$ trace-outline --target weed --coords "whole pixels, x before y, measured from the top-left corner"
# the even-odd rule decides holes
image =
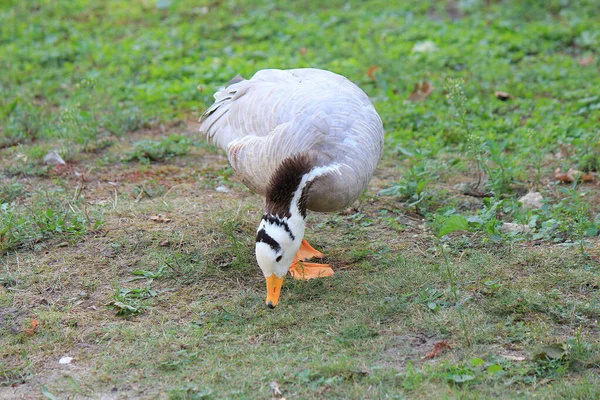
[[[344,342],[367,339],[372,338],[378,336],[378,333],[370,328],[363,324],[359,324],[343,329],[340,333],[339,339]]]
[[[465,138],[469,138],[473,135],[470,123],[467,118],[467,110],[466,108],[467,98],[464,91],[464,79],[460,78],[455,79],[449,78],[446,82],[444,88],[446,93],[446,97],[454,113],[454,117],[460,129],[464,131]]]
[[[219,219],[218,222],[223,232],[229,243],[228,250],[233,256],[229,265],[235,269],[241,270],[246,269],[250,259],[248,253],[247,249],[244,244],[239,242],[238,234],[243,232],[242,227],[238,221],[226,217]]]
[[[600,156],[595,152],[593,153],[584,155],[581,159],[579,163],[579,167],[583,172],[600,171]]]
[[[201,386],[194,384],[188,384],[185,388],[181,389],[173,389],[169,391],[169,399],[174,400],[196,400],[201,399],[210,398],[213,391],[209,388],[202,388]]]
[[[432,180],[431,172],[425,165],[419,164],[410,168],[407,173],[402,175],[402,180],[386,189],[381,190],[378,194],[389,196],[397,196],[406,201],[410,207],[425,209],[427,208],[427,199],[432,196],[425,189],[428,182]]]
[[[137,276],[128,280],[131,281],[141,279],[148,279],[148,284],[152,283],[153,281],[154,280],[162,277],[165,276],[164,271],[166,267],[164,264],[157,269],[157,271],[137,270],[131,272],[131,274]]]
[[[147,300],[154,298],[163,292],[171,289],[165,289],[159,290],[152,288],[152,284],[155,280],[165,276],[164,271],[166,267],[163,265],[155,271],[139,270],[135,270],[130,273],[135,276],[125,281],[128,282],[136,281],[142,279],[146,279],[145,286],[137,288],[128,288],[116,287],[113,296],[113,300],[106,304],[116,310],[116,315],[122,317],[126,317],[137,314],[142,313],[148,304]]]
[[[61,204],[65,194],[61,191],[55,191],[51,193],[37,193],[32,196],[31,205],[26,204],[15,206],[5,203],[0,204],[0,253],[56,237],[72,240],[78,240],[86,234],[89,228],[96,229],[102,225],[103,221],[101,214],[96,214],[95,222],[91,220],[85,205],[81,200]]]
[[[477,191],[481,187],[483,175],[487,176],[486,185],[493,196],[501,196],[512,192],[512,187],[523,174],[523,169],[518,160],[510,156],[506,150],[507,140],[484,140],[483,135],[472,126],[478,126],[474,121],[467,119],[467,99],[463,86],[465,82],[461,79],[448,79],[445,86],[446,96],[450,105],[453,110],[456,123],[464,133],[462,142],[466,147],[471,163],[475,165],[477,169],[478,182],[473,185],[472,190]]]
[[[402,387],[407,390],[412,391],[418,389],[423,379],[423,375],[417,371],[416,371],[411,362],[409,362],[404,373],[402,377]]]
[[[585,257],[585,241],[587,238],[597,236],[600,229],[600,217],[594,214],[589,203],[584,199],[589,193],[588,191],[580,192],[574,188],[559,188],[558,193],[562,194],[563,198],[554,204],[545,206],[538,211],[529,215],[528,225],[534,229],[533,239],[545,239],[557,242],[561,242],[569,240],[576,240],[578,244],[581,255]]]
[[[440,239],[442,237],[450,233],[463,230],[468,230],[468,222],[463,216],[453,215],[447,218],[440,227],[436,237],[437,248],[442,254],[446,274],[455,305],[459,315],[461,327],[463,333],[463,337],[467,346],[471,347],[470,328],[467,319],[467,317],[463,311],[462,304],[459,300],[459,294],[455,279],[455,273],[452,267],[445,248]]]
[[[38,137],[43,125],[43,117],[32,103],[31,99],[16,98],[7,108],[4,113],[5,115],[0,114],[1,119],[5,121],[0,139],[0,149],[17,145],[30,142]]]
[[[159,141],[143,140],[134,144],[134,149],[125,156],[125,161],[138,161],[143,164],[147,164],[151,162],[163,161],[176,156],[187,154],[192,143],[190,139],[184,136],[172,134]]]
[[[0,187],[0,204],[5,203],[10,203],[20,197],[23,193],[23,185],[14,179]]]

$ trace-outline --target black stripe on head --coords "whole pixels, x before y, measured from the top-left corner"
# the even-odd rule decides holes
[[[295,238],[295,237],[291,231],[287,222],[280,219],[275,216],[267,214],[265,214],[262,218],[262,219],[271,224],[275,224],[275,225],[283,227],[290,237],[293,242]]]
[[[276,252],[280,252],[278,251],[282,248],[281,247],[277,241],[276,241],[270,236],[266,233],[265,229],[262,229],[257,232],[256,242],[262,242],[267,244]]]

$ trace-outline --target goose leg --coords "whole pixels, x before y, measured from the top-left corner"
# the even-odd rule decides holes
[[[303,239],[300,247],[289,270],[290,273],[294,279],[301,279],[306,280],[321,277],[333,276],[334,272],[329,264],[310,263],[304,261],[313,258],[324,258],[324,254],[316,250],[304,239]]]
[[[308,260],[312,258],[319,258],[321,259],[325,257],[325,255],[312,247],[303,237],[301,245],[299,249],[296,254],[296,258],[299,260],[304,261]]]

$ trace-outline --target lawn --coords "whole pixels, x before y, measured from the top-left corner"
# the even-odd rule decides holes
[[[425,398],[430,399],[555,398],[600,399],[600,9],[595,0],[339,1],[318,2],[149,0],[92,2],[81,0],[3,0],[0,11],[0,398],[215,399]],[[198,134],[198,117],[212,103],[212,93],[238,73],[248,78],[260,68],[324,68],[348,77],[370,95],[386,129],[385,155],[367,193],[351,208],[334,214],[309,214],[306,236],[337,272],[334,277],[305,282],[286,280],[277,309],[266,309],[264,280],[254,258],[254,236],[265,201],[238,182],[223,153]],[[43,160],[54,151],[65,164]],[[537,194],[536,203],[522,199],[529,191]]]

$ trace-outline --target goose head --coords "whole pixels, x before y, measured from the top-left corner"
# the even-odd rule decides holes
[[[277,305],[284,278],[293,262],[302,241],[304,234],[305,224],[303,216],[293,215],[289,217],[281,217],[277,215],[265,214],[260,222],[257,233],[255,251],[257,263],[261,269],[266,280],[267,292],[266,303],[269,308],[273,308]]]
[[[310,156],[305,153],[301,153],[285,159],[279,166],[271,178],[266,193],[266,212],[262,218],[257,230],[255,250],[257,262],[265,277],[267,290],[266,303],[269,308],[274,308],[278,302],[282,285],[285,277],[293,263],[298,260],[296,254],[301,246],[305,230],[305,221],[310,187],[313,181],[320,176],[335,171],[339,173],[339,168],[337,164],[333,164],[326,166],[315,166]]]

